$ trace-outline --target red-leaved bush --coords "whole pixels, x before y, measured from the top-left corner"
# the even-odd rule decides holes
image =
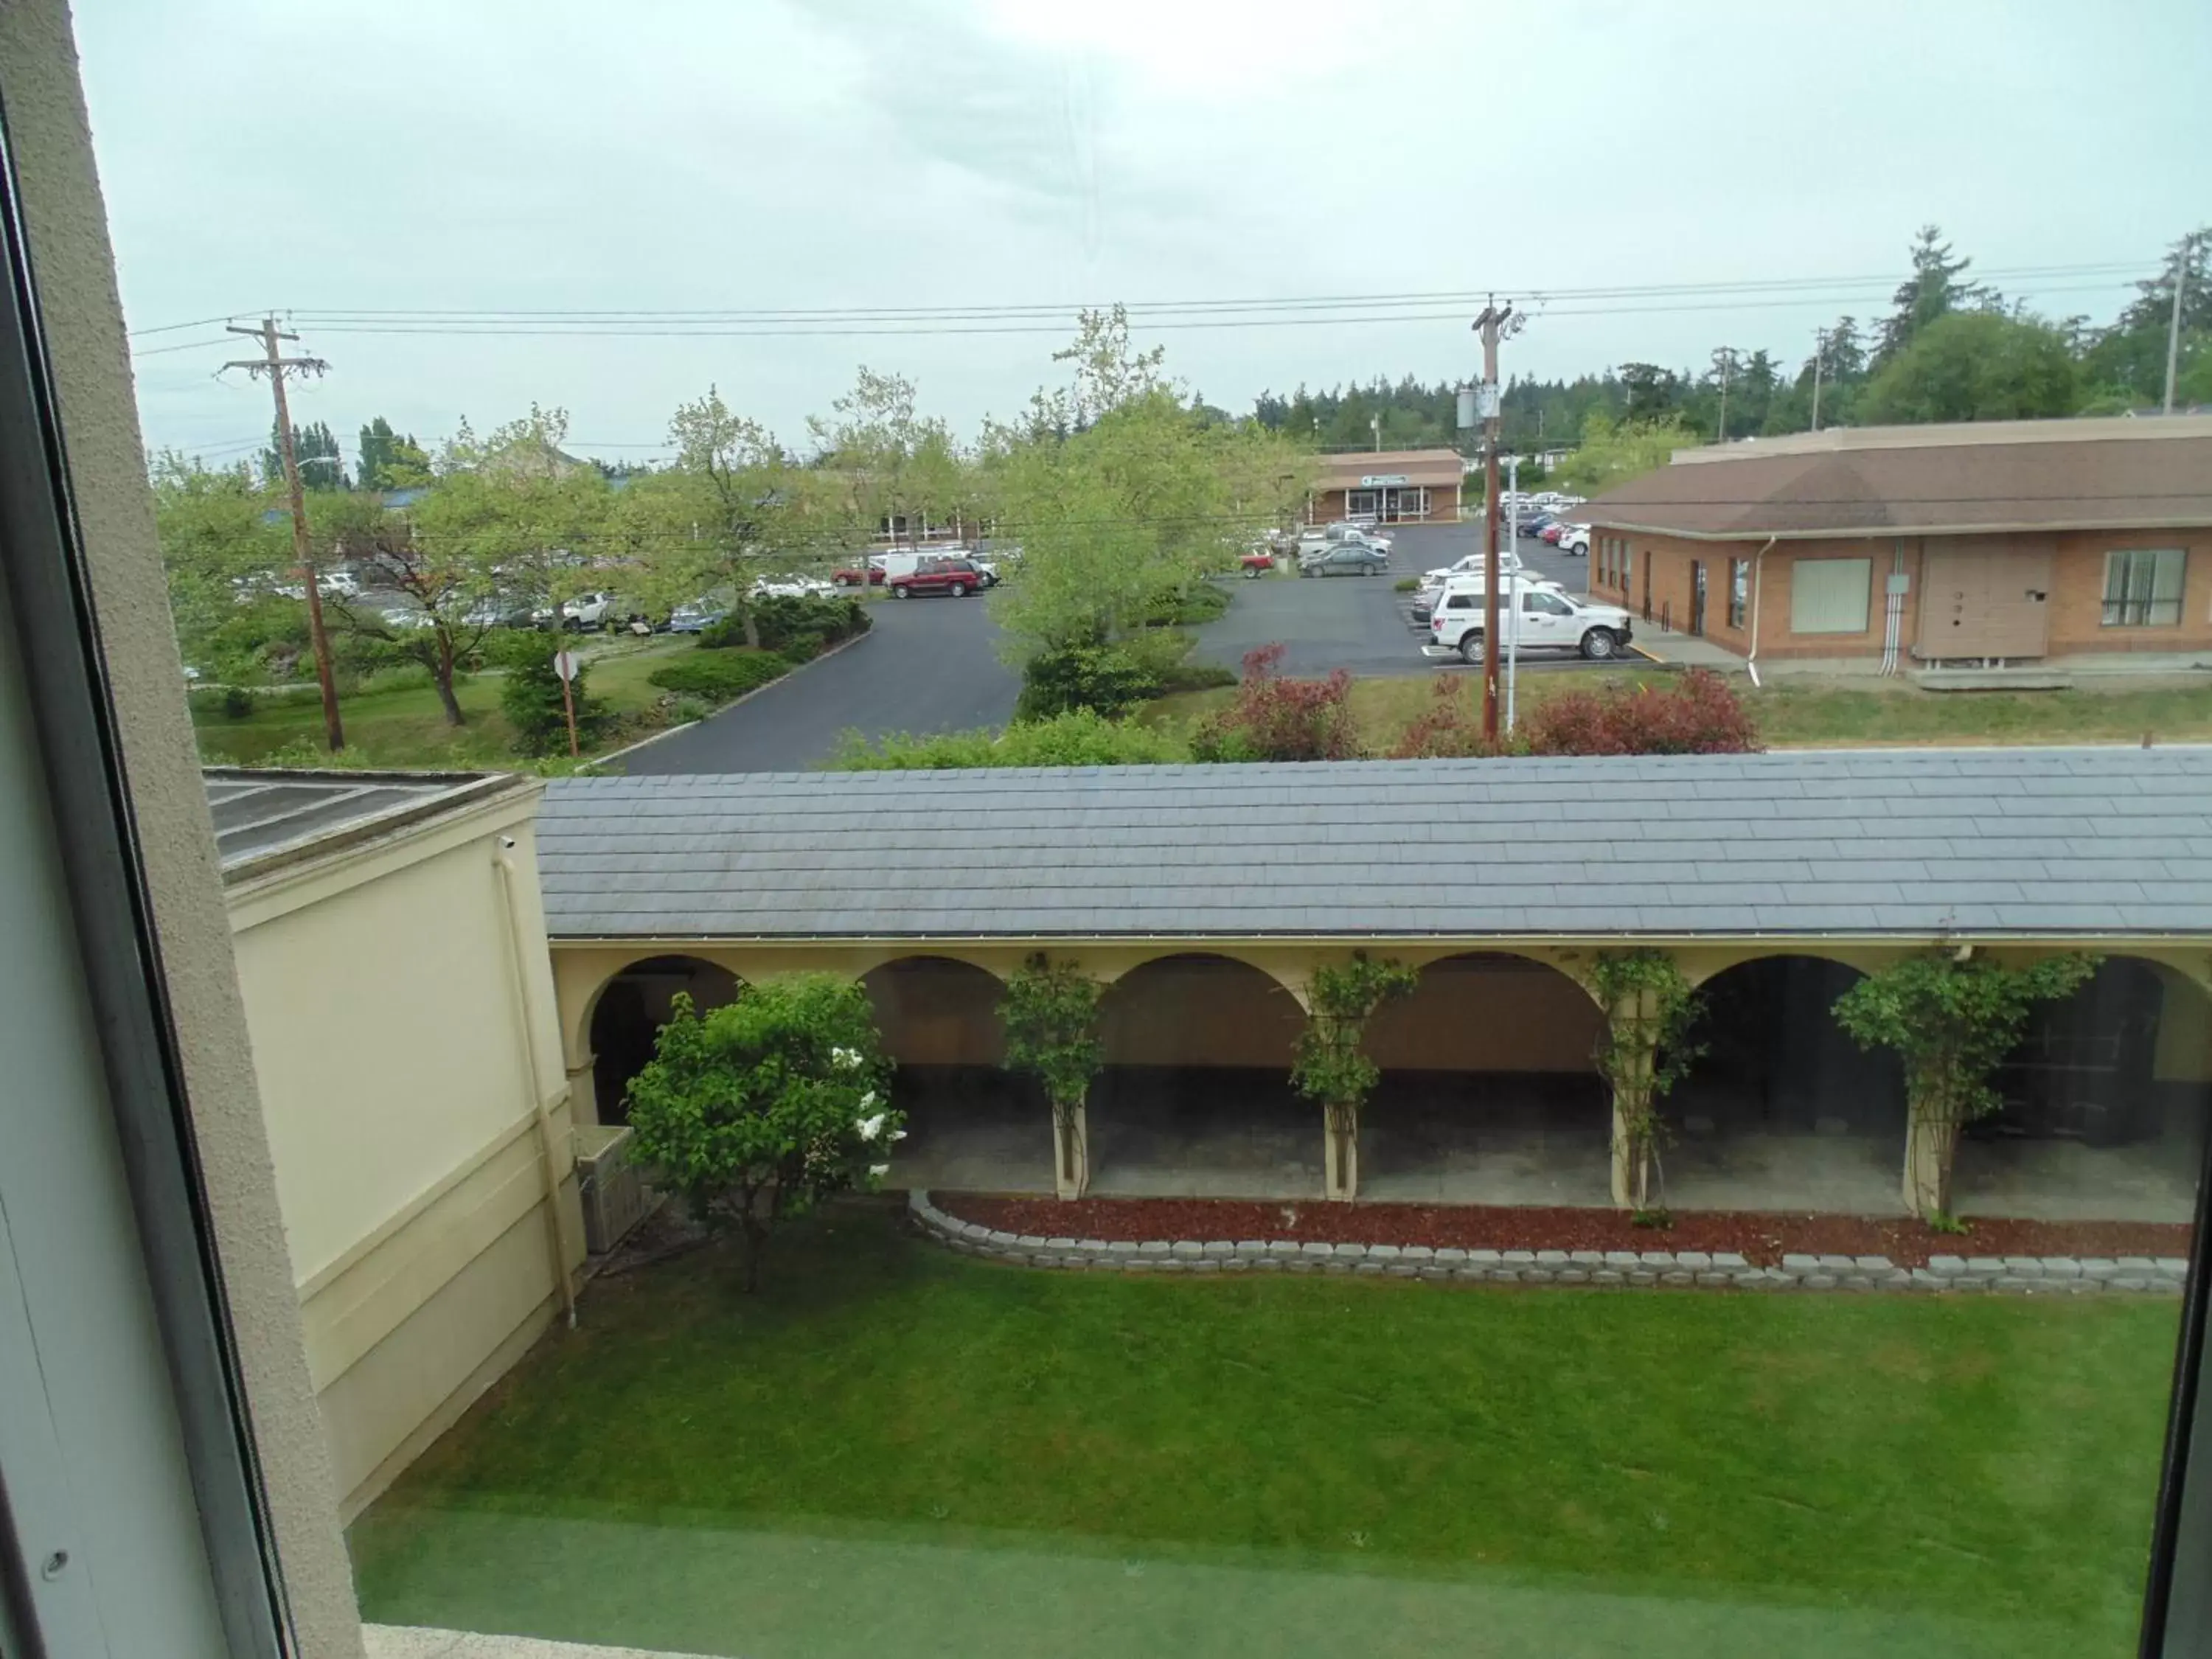
[[[1720,675],[1708,669],[1690,669],[1664,689],[1642,684],[1567,692],[1543,702],[1522,725],[1528,752],[1542,755],[1655,755],[1754,752],[1760,747],[1753,714]]]
[[[1547,700],[1533,709],[1511,738],[1492,743],[1482,736],[1478,704],[1465,678],[1437,675],[1431,708],[1408,725],[1392,750],[1393,758],[1442,758],[1512,754],[1597,756],[1753,752],[1759,748],[1755,724],[1748,709],[1724,680],[1709,669],[1692,669],[1663,687],[1639,684],[1571,690]]]
[[[1237,699],[1229,708],[1205,720],[1192,735],[1192,753],[1200,762],[1344,760],[1358,757],[1359,751],[1349,704],[1351,675],[1340,668],[1321,681],[1285,678],[1279,670],[1287,647],[1279,641],[1255,649],[1245,655]]]

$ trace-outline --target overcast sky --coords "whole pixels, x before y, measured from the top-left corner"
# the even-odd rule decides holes
[[[610,456],[653,454],[672,405],[708,385],[795,442],[861,364],[905,374],[963,434],[1053,378],[1061,321],[1035,332],[553,338],[348,332],[313,312],[836,310],[1192,301],[1583,289],[1895,274],[1916,227],[1932,219],[1984,269],[2154,262],[2172,240],[2212,218],[2212,7],[2199,0],[1565,0],[1522,6],[1247,0],[81,0],[76,25],[130,326],[288,308],[332,372],[294,403],[343,438],[376,413],[433,441],[465,414],[482,429],[538,402],[569,409],[573,450]],[[1553,301],[1507,349],[1507,371],[1558,375],[1638,359],[1700,365],[1720,343],[1802,360],[1821,321],[1883,308],[1864,282],[1805,297]],[[1172,369],[1219,405],[1243,409],[1256,392],[1381,374],[1459,380],[1480,363],[1457,302],[1424,319],[1157,331]],[[265,437],[266,387],[217,378],[219,325],[138,337],[137,385],[149,441],[228,459]],[[2123,277],[2078,275],[2000,283],[2052,313],[2107,317],[2128,295]]]

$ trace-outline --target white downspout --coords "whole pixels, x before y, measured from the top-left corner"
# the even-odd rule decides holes
[[[548,1211],[554,1277],[561,1291],[568,1324],[573,1329],[578,1322],[574,1286],[568,1268],[568,1241],[561,1205],[559,1148],[551,1114],[546,1100],[531,1022],[527,972],[517,927],[518,911],[513,887],[518,873],[509,854],[515,842],[502,835],[495,861],[508,945],[508,972],[516,998],[527,1073],[544,1169],[543,1191]]]
[[[1752,639],[1751,650],[1747,660],[1747,671],[1755,688],[1763,689],[1758,672],[1756,664],[1760,639],[1759,626],[1763,586],[1763,558],[1779,538],[1778,534],[1770,536],[1765,544],[1754,554],[1752,586],[1751,630]]]

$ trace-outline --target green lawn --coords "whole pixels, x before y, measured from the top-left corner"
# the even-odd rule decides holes
[[[368,1618],[732,1655],[1480,1654],[2117,1656],[2131,1651],[2177,1317],[2170,1302],[1493,1291],[1337,1278],[1150,1279],[1037,1272],[971,1262],[910,1237],[889,1208],[842,1208],[778,1244],[759,1297],[740,1296],[728,1257],[698,1254],[592,1287],[577,1332],[557,1332],[355,1526],[350,1541]]]
[[[1733,682],[1752,706],[1767,745],[1778,748],[1832,745],[2138,742],[2148,733],[2161,742],[2212,741],[2212,675],[2203,684],[2154,689],[2083,690],[2048,692],[1928,692],[1902,682],[1863,687],[1784,681],[1757,691],[1739,676]],[[1410,721],[1428,708],[1438,672],[1446,673],[1468,700],[1479,697],[1478,679],[1462,670],[1355,679],[1351,701],[1362,743],[1372,752],[1387,753]],[[1517,696],[1523,714],[1560,694],[1613,684],[1664,684],[1672,671],[1650,669],[1530,673],[1521,677]],[[1209,690],[1175,695],[1149,704],[1140,717],[1152,725],[1190,724],[1233,699],[1233,690]]]
[[[404,689],[366,691],[340,699],[348,745],[347,763],[374,768],[477,768],[515,765],[509,730],[500,711],[501,678],[491,672],[463,678],[455,690],[467,723],[457,730],[447,724],[436,693],[425,677],[411,676]],[[210,764],[258,764],[279,750],[320,749],[324,726],[319,702],[310,699],[262,708],[241,720],[212,714],[198,718],[197,732],[203,760]],[[662,696],[646,677],[672,656],[693,649],[692,640],[597,642],[586,673],[588,694],[628,718],[601,748],[620,747],[644,734],[638,722]]]

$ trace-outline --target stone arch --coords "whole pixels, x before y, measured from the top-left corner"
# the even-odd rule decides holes
[[[1591,1060],[1603,1016],[1583,983],[1551,962],[1514,952],[1470,950],[1422,963],[1415,991],[1382,1010],[1370,1024],[1365,1046],[1383,1074],[1360,1124],[1361,1195],[1394,1201],[1603,1205],[1610,1194],[1610,1102]]]
[[[1091,1189],[1101,1194],[1304,1197],[1321,1194],[1322,1144],[1317,1112],[1294,1096],[1288,1075],[1304,1016],[1297,1000],[1280,980],[1259,965],[1223,953],[1194,951],[1153,957],[1119,973],[1100,1000],[1100,1028],[1105,1068],[1093,1089],[1089,1115]]]
[[[1886,1214],[1898,1212],[1906,1117],[1902,1076],[1893,1055],[1863,1049],[1834,1019],[1832,1004],[1863,976],[1861,968],[1824,951],[1780,950],[1735,960],[1701,977],[1704,1012],[1690,1038],[1703,1049],[1659,1109],[1666,1130],[1658,1159],[1668,1203],[1678,1208],[1818,1211]]]
[[[873,1006],[885,1052],[896,1065],[892,1097],[906,1115],[907,1137],[895,1150],[888,1184],[950,1190],[1051,1192],[1053,1146],[1048,1114],[1035,1087],[1004,1070],[1004,1030],[999,1008],[1004,983],[994,972],[970,961],[931,951],[885,957],[860,976]]]
[[[2186,1221],[2191,1218],[2212,1111],[2212,994],[2167,963],[2125,953],[2109,953],[2071,996],[2039,1007],[1995,1082],[2005,1103],[1996,1113],[1966,1127],[1957,1156],[1953,1203],[1961,1215],[2020,1215],[2051,1219]]]
[[[641,957],[606,977],[580,1015],[591,1060],[598,1121],[614,1125],[627,1121],[626,1091],[630,1079],[653,1056],[657,1031],[668,1018],[672,1001],[678,993],[688,993],[701,1012],[724,1005],[736,996],[741,981],[727,968],[698,957],[675,953]]]

